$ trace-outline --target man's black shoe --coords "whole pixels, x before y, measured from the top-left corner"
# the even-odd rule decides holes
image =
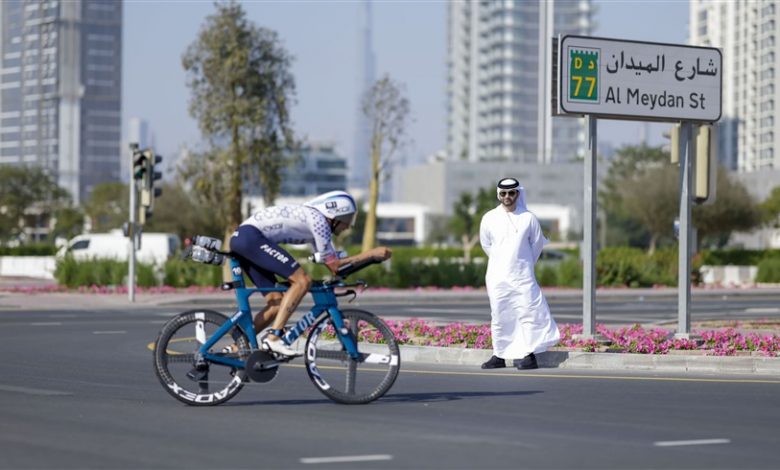
[[[494,355],[490,359],[481,365],[481,369],[487,369],[504,368],[506,365],[505,360]]]
[[[532,353],[521,359],[516,359],[512,362],[516,368],[520,370],[533,369],[537,369],[538,365],[534,354]]]

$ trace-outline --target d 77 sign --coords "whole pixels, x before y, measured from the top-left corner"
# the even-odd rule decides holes
[[[719,48],[699,47],[576,36],[564,36],[559,43],[559,95],[560,111],[565,114],[585,114],[622,119],[664,121],[682,121],[715,122],[721,117],[722,57]]]

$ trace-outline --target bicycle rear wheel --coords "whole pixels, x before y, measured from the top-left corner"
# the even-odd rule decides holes
[[[215,311],[203,310],[194,310],[179,314],[166,323],[161,330],[155,343],[154,354],[154,363],[155,373],[166,391],[175,398],[190,405],[217,405],[230,399],[238,393],[244,385],[245,369],[235,369],[226,365],[204,360],[197,351],[223,324],[230,321],[227,317]],[[235,326],[209,349],[209,353],[225,357],[230,357],[245,362],[251,352],[248,338],[240,328]],[[222,352],[224,348],[235,344],[239,352],[229,353]]]
[[[389,327],[379,318],[368,312],[350,309],[342,311],[345,326],[355,340],[360,357],[356,360],[351,358],[337,337],[330,316],[325,316],[312,327],[306,345],[305,360],[309,377],[323,394],[337,402],[347,404],[362,404],[371,402],[381,397],[391,388],[397,377],[400,367],[400,356],[399,347]]]

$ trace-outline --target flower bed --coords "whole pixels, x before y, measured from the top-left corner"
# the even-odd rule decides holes
[[[777,333],[765,334],[741,332],[731,327],[719,330],[698,330],[693,333],[700,339],[688,339],[674,338],[672,332],[661,328],[644,328],[638,324],[630,327],[610,328],[603,325],[597,325],[596,330],[598,335],[604,338],[600,341],[593,338],[584,339],[576,337],[582,333],[582,324],[560,324],[561,339],[558,347],[582,351],[601,351],[646,354],[667,354],[673,351],[688,351],[692,353],[721,356],[732,356],[747,352],[754,352],[760,355],[774,357],[780,355],[780,337]],[[457,347],[479,349],[492,349],[492,344],[489,324],[475,325],[460,323],[437,326],[419,318],[401,321],[387,320],[388,325],[400,343],[405,344],[444,347]]]

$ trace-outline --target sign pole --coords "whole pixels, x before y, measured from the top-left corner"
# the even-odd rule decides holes
[[[595,262],[596,252],[596,238],[595,233],[596,225],[597,199],[595,190],[597,185],[596,176],[597,148],[597,117],[589,114],[587,118],[589,131],[589,152],[586,152],[584,178],[584,232],[582,256],[583,262],[583,337],[591,337],[595,336],[595,300],[596,278]]]
[[[128,242],[128,278],[127,282],[128,290],[128,298],[131,303],[134,302],[135,296],[135,248],[136,226],[136,180],[133,174],[135,154],[135,150],[137,150],[137,144],[130,144],[130,150],[131,154],[130,159],[130,167],[131,178],[128,185],[129,189],[129,207]]]
[[[689,121],[683,121],[680,131],[680,188],[678,266],[678,324],[676,338],[688,338],[690,333],[691,282],[690,284],[691,262],[692,232],[691,227],[691,201],[695,144],[692,133],[693,124]]]

